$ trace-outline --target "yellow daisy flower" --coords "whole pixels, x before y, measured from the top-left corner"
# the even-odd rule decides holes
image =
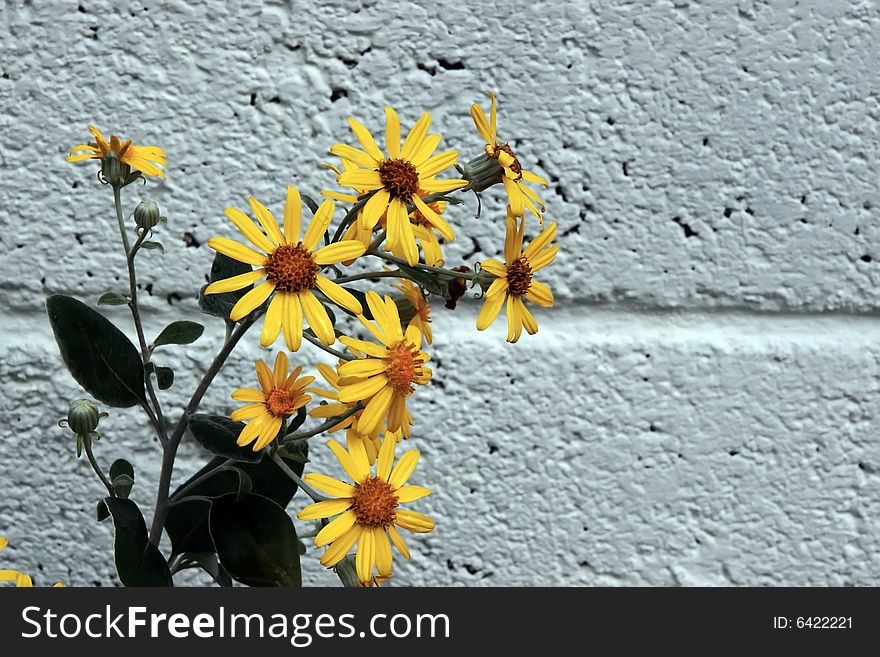
[[[542,214],[544,206],[540,198],[524,182],[530,182],[548,186],[547,180],[540,176],[523,168],[517,156],[507,142],[498,141],[496,123],[496,98],[489,90],[491,101],[490,119],[488,122],[481,107],[475,103],[471,106],[470,112],[478,132],[486,142],[485,149],[488,156],[497,159],[503,170],[502,181],[506,191],[514,216],[523,216],[527,207],[543,224]],[[535,204],[542,206],[540,212]]]
[[[400,143],[400,123],[393,108],[386,107],[386,138],[387,158],[379,148],[370,132],[359,122],[350,117],[349,123],[363,150],[343,144],[334,144],[329,151],[356,165],[358,169],[345,171],[337,177],[338,184],[373,193],[364,206],[361,221],[371,230],[387,211],[387,227],[386,250],[400,249],[410,266],[418,262],[418,250],[411,223],[408,217],[407,204],[411,204],[422,213],[427,222],[449,241],[454,240],[454,234],[448,223],[433,209],[423,202],[419,194],[420,189],[429,193],[451,191],[468,185],[466,180],[437,180],[436,176],[452,166],[457,160],[457,151],[451,150],[433,156],[441,136],[427,134],[431,121],[430,113],[424,113],[410,131],[402,147]]]
[[[398,278],[400,284],[391,286],[401,291],[414,310],[415,314],[410,321],[410,325],[414,325],[420,330],[428,344],[432,344],[432,333],[430,325],[431,320],[430,317],[431,306],[427,302],[420,287],[414,284],[410,279]]]
[[[390,295],[381,300],[378,294],[371,290],[366,292],[367,304],[375,320],[376,325],[359,315],[360,321],[383,346],[374,343],[343,336],[339,340],[351,349],[364,354],[366,358],[352,360],[337,367],[339,377],[351,377],[355,382],[345,384],[341,382],[337,399],[344,403],[368,400],[358,422],[359,431],[370,435],[385,420],[388,431],[395,432],[399,430],[408,438],[410,434],[410,420],[405,401],[414,391],[413,384],[424,385],[431,379],[432,371],[424,365],[430,357],[421,350],[422,334],[417,326],[411,325],[402,330],[397,308]]]
[[[304,236],[300,239],[302,204],[300,194],[295,187],[289,186],[284,212],[283,233],[269,210],[253,197],[249,199],[250,207],[262,226],[262,232],[246,214],[234,208],[226,209],[225,214],[248,240],[264,254],[223,236],[207,240],[210,247],[236,260],[259,267],[253,271],[212,283],[205,289],[205,295],[239,290],[265,277],[265,281],[244,295],[235,305],[230,313],[230,320],[238,321],[258,307],[276,292],[267,310],[260,340],[262,346],[272,345],[282,330],[288,350],[297,351],[301,345],[303,314],[319,340],[326,345],[334,344],[336,337],[332,323],[326,310],[311,290],[315,287],[333,302],[355,314],[362,313],[362,305],[351,293],[319,273],[320,268],[359,257],[365,250],[364,244],[355,240],[339,241],[316,250],[329,226],[335,207],[332,199],[324,201],[310,222]]]
[[[299,365],[288,375],[289,360],[285,353],[279,352],[276,357],[274,370],[270,370],[267,364],[261,359],[256,362],[256,370],[261,389],[249,388],[241,388],[232,393],[232,399],[249,403],[231,413],[230,418],[233,422],[247,421],[246,427],[242,430],[237,440],[238,446],[245,446],[253,442],[253,451],[260,451],[275,439],[285,419],[310,401],[312,396],[304,393],[304,389],[315,380],[313,376],[299,377],[302,369]]]
[[[342,383],[353,383],[359,379],[341,379],[334,368],[324,363],[317,363],[317,369],[321,375],[332,389],[318,388],[308,388],[307,391],[331,401],[315,407],[310,410],[309,415],[315,418],[327,419],[339,416],[355,406],[357,402],[340,403],[338,393]],[[363,411],[361,410],[346,418],[329,429],[327,433],[333,433],[342,429],[346,429],[346,439],[351,440],[359,440],[363,442],[370,466],[375,462],[381,442],[379,438],[381,427],[377,427],[371,434],[360,433],[358,426],[358,420]]]
[[[332,567],[344,558],[357,542],[356,569],[360,582],[372,581],[374,568],[380,577],[385,578],[392,576],[392,554],[389,539],[407,560],[410,555],[397,527],[418,533],[430,532],[436,523],[430,518],[420,513],[399,508],[399,505],[420,499],[431,493],[429,489],[418,486],[405,485],[413,471],[419,458],[419,450],[411,450],[402,455],[392,470],[397,440],[390,434],[383,440],[377,460],[375,475],[371,471],[362,441],[350,441],[347,450],[333,439],[327,443],[354,484],[348,484],[326,475],[311,473],[304,476],[306,483],[336,498],[311,504],[296,515],[301,520],[313,520],[338,516],[323,528],[315,538],[315,545],[319,547],[328,546],[320,561],[323,566]]]
[[[523,326],[529,334],[537,333],[538,324],[523,302],[523,297],[541,307],[553,307],[553,293],[547,285],[533,279],[533,274],[556,259],[559,245],[548,246],[555,236],[557,227],[555,221],[536,237],[523,252],[522,247],[525,220],[520,221],[508,211],[506,223],[506,235],[504,247],[505,265],[494,259],[482,262],[482,269],[496,276],[486,293],[486,300],[478,316],[476,329],[485,330],[495,320],[506,300],[506,310],[508,325],[508,342],[514,343],[520,338]]]
[[[112,135],[109,144],[99,130],[93,124],[87,127],[95,139],[92,143],[78,145],[72,148],[66,160],[70,162],[77,162],[88,159],[101,159],[110,151],[115,152],[121,162],[149,176],[165,178],[165,172],[156,165],[166,166],[165,153],[161,148],[154,146],[138,146],[132,145],[131,140],[122,141],[116,135]]]

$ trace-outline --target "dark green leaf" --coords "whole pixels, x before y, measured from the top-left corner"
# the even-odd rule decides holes
[[[99,297],[97,301],[97,305],[124,305],[128,303],[128,298],[114,292],[106,292]]]
[[[413,267],[402,264],[398,265],[401,272],[429,292],[438,295],[442,295],[442,289],[436,278],[431,274]]]
[[[174,379],[174,373],[172,369],[168,367],[156,367],[156,373],[158,386],[161,391],[169,388],[173,385]]]
[[[47,298],[47,311],[63,360],[74,379],[91,395],[105,404],[116,407],[129,407],[145,401],[145,393],[142,361],[136,349],[129,339],[111,323],[95,311],[73,298],[63,295],[53,295]]]
[[[294,432],[301,427],[305,420],[307,416],[306,407],[301,407],[298,411],[296,416],[291,419],[286,430],[285,435],[288,435]]]
[[[182,555],[182,562],[190,561],[197,564],[214,579],[217,584],[223,587],[233,587],[232,581],[227,571],[219,562],[216,553],[186,553]]]
[[[214,548],[208,531],[207,516],[210,504],[203,500],[188,500],[172,507],[167,516],[165,528],[171,540],[173,555],[185,551],[196,552],[213,552]],[[282,507],[287,506],[297,490],[297,486],[275,463],[273,459],[266,457],[257,463],[236,463],[235,467],[249,476],[252,482],[252,492],[271,499]],[[213,498],[239,491],[241,487],[241,480],[238,474],[229,468],[214,473],[188,490],[186,494]],[[294,449],[288,448],[289,454],[284,456],[285,464],[301,477],[308,454],[308,443],[304,441]],[[191,482],[216,469],[228,460],[223,457],[217,456],[181,486],[180,490]]]
[[[171,344],[183,345],[192,343],[198,339],[204,331],[204,326],[196,322],[181,320],[173,322],[166,327],[153,342],[154,347]]]
[[[306,194],[301,194],[301,198],[313,215],[317,212],[319,206],[314,199],[310,196]]]
[[[235,443],[245,424],[241,422],[233,422],[226,416],[202,414],[197,414],[190,417],[188,426],[195,440],[204,448],[216,455],[235,460],[253,463],[259,462],[262,457],[262,451],[254,452],[251,445],[240,447]]]
[[[205,285],[199,292],[199,306],[203,313],[227,319],[232,308],[238,300],[254,287],[250,285],[237,291],[226,293],[204,295]],[[251,266],[228,257],[218,252],[215,256],[210,273],[210,281],[214,282],[252,271]]]
[[[103,500],[99,500],[97,504],[96,511],[96,518],[98,522],[102,522],[111,515],[110,514],[107,506],[105,505]]]
[[[141,244],[141,248],[152,250],[160,250],[163,254],[165,251],[164,246],[160,242],[156,241],[145,241]]]
[[[121,582],[126,586],[174,586],[167,562],[157,548],[148,541],[146,526],[141,512],[132,500],[108,497],[99,504],[103,504],[108,515],[112,517],[115,530],[114,549],[115,565]]]
[[[292,520],[286,511],[272,500],[252,493],[241,497],[231,494],[214,500],[209,516],[209,527],[219,560],[233,579],[250,586],[272,586],[301,587],[301,575],[297,536]]]
[[[127,498],[134,484],[134,470],[132,465],[127,461],[123,459],[117,459],[110,467],[109,475],[114,491],[118,497]]]

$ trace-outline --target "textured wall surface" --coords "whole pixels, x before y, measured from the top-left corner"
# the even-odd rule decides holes
[[[150,335],[175,318],[200,319],[195,294],[212,262],[206,239],[234,233],[221,212],[254,195],[279,212],[289,182],[314,195],[334,182],[321,164],[331,143],[351,140],[344,118],[355,116],[378,130],[386,103],[396,107],[406,128],[426,109],[447,143],[468,160],[482,148],[467,111],[491,87],[500,97],[499,128],[528,166],[552,181],[542,197],[559,228],[560,257],[543,275],[557,295],[557,308],[536,312],[540,333],[506,345],[502,323],[481,334],[473,328],[478,304],[469,298],[453,313],[435,306],[435,381],[413,398],[419,481],[437,492],[417,507],[437,517],[436,532],[410,541],[414,560],[395,565],[399,583],[417,585],[605,584],[618,585],[880,585],[880,246],[880,165],[880,11],[874,2],[511,2],[498,3],[353,1],[186,3],[179,0],[115,3],[81,2],[0,3],[0,273],[0,423],[0,530],[12,543],[2,559],[34,573],[38,583],[114,585],[110,528],[92,520],[100,488],[55,422],[82,392],[64,371],[42,307],[45,295],[59,291],[92,303],[104,290],[124,290],[111,195],[94,181],[92,166],[65,164],[66,149],[85,140],[87,123],[165,148],[169,155],[168,181],[133,190],[156,199],[171,221],[159,231],[168,254],[145,253],[141,267],[142,296]],[[97,453],[105,463],[132,452],[138,478],[133,497],[150,515],[161,452],[135,412],[113,410]],[[459,238],[447,251],[448,264],[471,263],[500,253],[503,235],[501,190],[485,194],[483,218],[473,221],[473,199],[449,212]],[[164,399],[173,417],[223,335],[217,319],[201,316],[209,331],[193,346],[164,352],[178,379]],[[253,377],[253,358],[268,354],[251,338],[236,351],[202,408],[228,412],[230,390]],[[182,447],[177,481],[197,469],[206,456],[190,441]],[[335,585],[311,551],[304,560],[307,583]],[[315,469],[331,467],[326,448],[314,444]],[[106,311],[125,330],[132,328],[124,308]]]

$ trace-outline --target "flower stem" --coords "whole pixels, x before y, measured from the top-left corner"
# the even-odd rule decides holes
[[[465,272],[439,267],[430,266],[422,263],[416,263],[413,267],[431,273],[438,274],[452,278],[463,278],[467,280],[473,280],[480,275],[479,272]],[[372,249],[366,254],[375,256],[395,264],[405,266],[409,266],[406,260],[382,252],[377,249]]]
[[[195,412],[213,380],[238,342],[256,321],[260,313],[252,313],[248,317],[244,318],[232,332],[214,359],[194,392],[164,449],[157,495],[157,499],[150,532],[150,543],[158,546],[168,509],[170,484],[176,454],[191,415]]]
[[[339,415],[328,419],[323,423],[313,429],[289,434],[282,439],[282,444],[286,447],[296,442],[310,438],[326,431],[364,408],[363,404],[359,403],[349,409],[345,412]]]
[[[149,364],[151,355],[145,339],[139,311],[137,296],[137,281],[134,257],[144,238],[143,234],[138,238],[134,249],[130,248],[124,220],[121,202],[121,185],[113,185],[114,203],[120,232],[125,250],[129,281],[129,288],[130,296],[128,304],[132,315],[140,347],[144,371],[143,375],[146,389],[152,403],[152,408],[145,402],[141,405],[153,424],[159,439],[163,447],[167,445],[168,439],[161,407],[152,383],[152,377],[146,366]]]
[[[317,347],[330,354],[338,358],[345,360],[351,360],[351,356],[345,354],[337,350],[325,345],[319,340],[308,333],[303,332],[303,337]]]
[[[101,481],[107,489],[109,495],[115,497],[115,494],[111,483],[97,463],[92,450],[91,439],[87,435],[83,441],[83,446],[89,461],[93,469]]]
[[[330,499],[315,490],[304,481],[285,463],[283,459],[278,453],[273,453],[272,458],[281,470],[301,489],[315,502],[324,501]]]
[[[382,271],[377,271],[360,273],[347,276],[340,277],[332,280],[338,284],[347,283],[359,280],[389,277],[400,277],[405,275],[398,270],[388,271]]]

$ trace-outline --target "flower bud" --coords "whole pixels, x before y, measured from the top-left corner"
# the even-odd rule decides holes
[[[467,279],[463,278],[457,278],[450,281],[447,286],[447,291],[445,307],[451,310],[455,310],[458,301],[465,293],[467,289]],[[454,270],[466,273],[470,273],[470,268],[466,266],[455,267]]]
[[[503,170],[499,163],[497,158],[491,157],[485,153],[471,160],[461,168],[462,177],[469,181],[468,189],[478,192],[482,192],[494,185],[502,182]]]
[[[101,418],[106,417],[107,413],[100,413],[97,407],[91,402],[84,399],[72,401],[68,413],[67,424],[70,429],[79,436],[88,436],[95,431]]]
[[[124,184],[128,171],[128,166],[124,165],[115,151],[110,150],[102,157],[101,164],[101,177],[104,182],[114,185],[120,185]]]
[[[136,207],[134,211],[134,216],[135,222],[139,230],[143,231],[150,230],[160,222],[160,211],[157,203],[149,198],[141,201]]]

